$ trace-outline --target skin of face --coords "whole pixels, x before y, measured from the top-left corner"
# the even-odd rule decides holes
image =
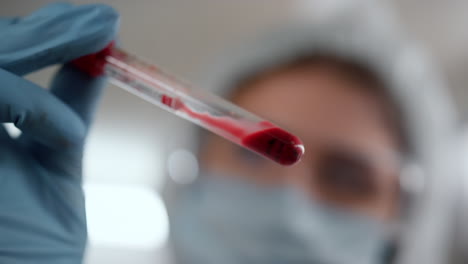
[[[281,69],[267,73],[238,88],[232,99],[236,104],[273,122],[293,133],[303,141],[306,150],[301,162],[291,166],[281,166],[214,135],[208,135],[201,151],[200,156],[202,168],[219,173],[220,177],[240,177],[261,186],[275,185],[290,185],[307,194],[311,199],[380,219],[387,220],[395,217],[399,198],[398,179],[399,168],[398,163],[399,144],[396,134],[384,116],[386,101],[362,86],[377,84],[364,82],[338,69],[333,64],[319,63]]]

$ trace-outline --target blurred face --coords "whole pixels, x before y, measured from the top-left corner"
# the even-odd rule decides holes
[[[329,63],[318,63],[286,68],[267,73],[239,88],[232,99],[237,104],[246,109],[270,120],[287,129],[302,139],[306,151],[300,163],[287,167],[283,167],[214,135],[209,135],[201,154],[202,166],[210,171],[219,172],[220,177],[241,177],[256,184],[267,185],[290,185],[309,195],[313,199],[341,208],[348,209],[383,220],[390,219],[396,214],[398,199],[398,165],[397,161],[399,150],[398,138],[386,116],[386,100],[369,91],[377,84],[356,77]]]

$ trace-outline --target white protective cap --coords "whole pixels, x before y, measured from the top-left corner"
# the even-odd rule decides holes
[[[306,22],[302,21],[288,24],[267,32],[239,48],[225,53],[208,73],[202,83],[202,87],[210,89],[220,95],[226,95],[240,81],[305,55],[326,54],[353,60],[369,67],[385,82],[403,115],[404,126],[413,150],[411,160],[414,165],[403,176],[402,183],[408,184],[408,188],[418,186],[423,188],[414,197],[409,213],[404,220],[404,230],[400,246],[399,263],[445,264],[451,262],[448,255],[451,249],[455,203],[460,191],[460,156],[456,147],[456,139],[457,119],[453,105],[436,69],[422,50],[408,40],[395,26],[376,21],[374,16],[371,20],[364,19],[356,9],[350,9],[349,12],[343,12],[337,17],[323,21]]]

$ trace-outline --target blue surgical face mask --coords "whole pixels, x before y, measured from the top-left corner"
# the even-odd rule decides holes
[[[203,175],[177,203],[171,216],[172,238],[176,256],[180,263],[223,264],[253,263],[257,264],[292,263],[331,264],[367,264],[382,263],[380,259],[388,241],[388,235],[384,228],[376,221],[312,201],[295,190],[283,187],[259,186],[236,178],[217,175]]]

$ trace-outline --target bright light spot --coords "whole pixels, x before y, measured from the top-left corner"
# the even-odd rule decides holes
[[[13,138],[18,138],[21,134],[22,133],[20,129],[19,129],[12,123],[3,123],[3,125],[5,129],[12,139]]]
[[[195,180],[198,174],[199,168],[197,159],[194,154],[188,151],[183,149],[178,149],[180,150],[176,150],[170,154],[167,162],[167,166],[169,175],[175,182],[185,184],[189,183]]]
[[[169,231],[169,224],[167,212],[164,204],[160,196],[153,190],[147,187],[133,186],[103,185],[105,184],[86,184],[84,188],[86,196],[86,205],[88,224],[89,239],[92,246],[110,246],[149,250],[160,248],[167,242]]]
[[[90,182],[101,182],[99,183],[109,182],[123,184],[134,184],[155,186],[160,187],[164,179],[163,174],[163,164],[164,160],[161,155],[161,148],[158,148],[156,144],[153,145],[150,140],[144,137],[125,136],[120,134],[114,133],[100,134],[92,133],[87,142],[84,158],[84,171],[85,179]]]

